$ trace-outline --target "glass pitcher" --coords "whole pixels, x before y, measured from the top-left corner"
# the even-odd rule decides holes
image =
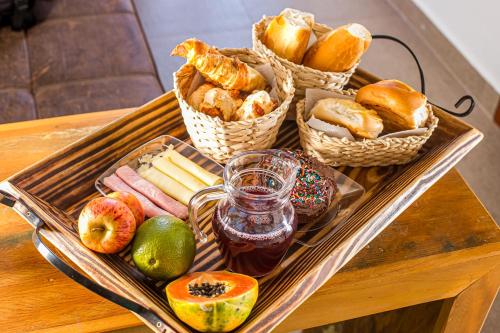
[[[290,245],[297,227],[297,218],[293,207],[289,199],[290,193],[295,183],[295,178],[301,163],[288,153],[278,150],[262,150],[245,152],[229,160],[224,169],[224,184],[207,188],[195,194],[189,203],[189,217],[195,231],[201,241],[206,242],[207,237],[200,229],[197,222],[198,210],[208,201],[219,200],[212,219],[212,226],[219,249],[225,261],[227,268],[235,272],[255,276],[262,276],[268,274],[280,263]]]

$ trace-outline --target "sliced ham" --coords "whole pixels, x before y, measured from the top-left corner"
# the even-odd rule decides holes
[[[188,210],[186,206],[167,195],[153,184],[143,178],[134,170],[126,165],[116,169],[116,175],[127,184],[135,190],[141,193],[157,205],[162,208],[181,219],[186,219],[188,215]]]
[[[104,178],[103,183],[113,191],[121,191],[130,193],[134,195],[142,204],[144,208],[145,213],[148,217],[152,217],[162,215],[173,215],[168,212],[158,207],[147,198],[146,197],[129,186],[116,175],[112,174],[111,176]]]

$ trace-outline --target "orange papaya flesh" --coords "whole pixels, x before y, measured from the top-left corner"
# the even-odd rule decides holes
[[[227,332],[233,330],[244,322],[250,313],[258,297],[258,282],[253,278],[245,275],[221,271],[215,272],[198,272],[188,274],[170,283],[166,288],[166,292],[169,303],[178,318],[196,330],[203,332]]]

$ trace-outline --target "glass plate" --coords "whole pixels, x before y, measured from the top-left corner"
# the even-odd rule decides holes
[[[200,153],[197,149],[186,143],[174,137],[167,135],[162,135],[144,144],[131,152],[119,160],[106,170],[95,182],[96,188],[103,196],[112,191],[103,184],[103,179],[111,175],[120,167],[124,165],[128,165],[135,170],[140,166],[139,158],[147,154],[157,154],[167,150],[169,146],[173,146],[175,150],[192,161],[196,163],[208,171],[222,177],[224,168],[220,164]]]
[[[364,187],[339,171],[332,168],[331,167],[338,190],[335,198],[330,205],[327,211],[317,218],[305,224],[299,224],[295,238],[296,242],[304,246],[313,247],[319,245],[338,229],[342,223],[351,215],[362,202],[361,198],[365,192]]]
[[[360,203],[360,199],[365,192],[362,186],[342,173],[332,168],[338,191],[335,199],[330,205],[329,209],[321,216],[305,224],[299,225],[296,235],[295,240],[298,244],[310,247],[316,246],[326,239],[353,213]],[[121,166],[127,165],[136,170],[140,165],[139,158],[147,154],[157,154],[167,150],[172,145],[176,151],[193,161],[207,170],[222,177],[224,168],[222,165],[207,157],[200,153],[197,149],[186,143],[174,137],[167,135],[162,135],[144,144],[131,152],[119,160],[106,170],[95,182],[96,189],[103,195],[107,194],[112,191],[103,183],[103,179],[111,175]]]

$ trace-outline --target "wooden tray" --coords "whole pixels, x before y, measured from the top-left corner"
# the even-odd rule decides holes
[[[144,143],[163,134],[169,134],[190,143],[175,96],[171,91],[162,96],[21,172],[0,184],[0,189],[18,198],[15,209],[32,224],[37,223],[38,217],[46,223],[39,231],[45,238],[92,279],[109,290],[141,305],[156,316],[156,322],[149,317],[142,318],[149,327],[158,332],[190,332],[189,328],[177,319],[168,305],[162,286],[155,285],[138,276],[120,255],[99,255],[85,248],[80,242],[74,227],[79,211],[86,202],[99,195],[94,186],[95,179],[116,161]],[[418,159],[408,165],[388,167],[356,168],[343,167],[338,169],[364,186],[366,190],[356,211],[319,245],[312,248],[293,246],[279,270],[270,276],[260,279],[260,297],[249,318],[237,331],[242,332],[269,332],[363,248],[421,194],[442,176],[482,139],[482,134],[470,126],[434,107],[434,112],[440,119],[438,128],[425,146]],[[200,270],[222,267],[218,252],[212,242],[198,248],[195,266]],[[282,125],[276,147],[299,147],[297,128],[294,122],[288,121]],[[351,79],[350,84],[354,88],[379,80],[361,69]]]

